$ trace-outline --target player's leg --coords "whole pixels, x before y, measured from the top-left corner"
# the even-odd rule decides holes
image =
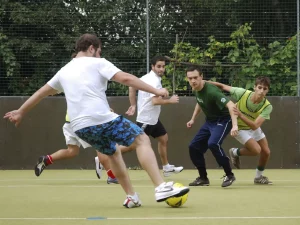
[[[230,118],[226,118],[217,122],[209,122],[209,129],[211,133],[211,135],[208,141],[208,147],[211,151],[219,165],[222,166],[225,173],[224,179],[221,186],[223,187],[227,187],[231,185],[235,180],[236,179],[232,171],[229,158],[226,154],[222,147],[223,140],[224,140],[229,133],[232,127],[231,119]]]
[[[256,171],[256,175],[254,181],[255,184],[272,184],[272,182],[265,176],[263,176],[263,173],[266,167],[268,161],[270,157],[270,149],[268,145],[268,141],[267,141],[266,137],[265,137],[258,141],[258,143],[261,147],[261,151],[258,164]]]
[[[106,172],[108,177],[107,179],[107,183],[110,184],[118,184],[118,180],[117,179],[113,173],[110,166],[109,158],[107,155],[103,154],[100,152],[96,150],[96,152],[97,156],[95,157],[96,171],[97,176],[100,180],[102,172],[102,168],[104,168]]]
[[[50,155],[48,155],[40,156],[37,163],[36,164],[34,170],[35,170],[35,174],[36,176],[40,176],[40,175],[46,167],[52,164],[56,161],[64,159],[72,158],[79,154],[79,146],[75,145],[68,145],[68,148],[66,149],[61,149],[54,153]]]
[[[114,120],[107,123],[102,124],[95,126],[87,127],[83,129],[78,130],[75,132],[80,138],[89,143],[96,149],[100,151],[104,154],[109,156],[109,164],[111,169],[121,185],[127,196],[123,205],[129,208],[138,207],[142,205],[137,194],[135,193],[129,178],[129,176],[119,148],[119,146],[117,150],[115,140],[117,135],[121,139],[126,139],[126,136],[122,134],[127,131],[130,135],[130,131],[126,129],[120,130],[117,124],[121,123],[122,117],[119,117]]]
[[[255,131],[251,130],[240,130],[235,138],[245,147],[239,148],[233,148],[229,149],[229,153],[231,160],[232,164],[238,169],[240,169],[241,165],[240,155],[241,156],[254,156],[259,155],[261,151],[261,147],[260,146],[256,140],[255,135],[260,134],[261,131],[260,128]]]
[[[155,196],[157,201],[163,201],[170,197],[181,196],[187,193],[189,189],[185,187],[175,187],[172,182],[164,183],[160,174],[154,153],[151,147],[150,141],[148,136],[144,134],[142,130],[135,124],[119,115],[116,119],[107,123],[96,126],[94,126],[76,131],[77,135],[84,140],[92,144],[94,148],[101,150],[104,154],[113,155],[116,150],[113,141],[121,145],[128,146],[132,145],[136,150],[140,163],[147,172],[151,178],[156,187],[155,190]],[[121,165],[115,172],[115,165],[111,165],[114,173],[118,179],[124,190],[127,194],[127,200],[125,200],[124,205],[126,206],[128,199],[136,199],[131,193],[127,193],[128,187],[123,187],[124,183],[130,185],[131,185],[126,167]],[[120,153],[116,153],[120,155],[121,159],[123,160]],[[105,136],[103,136],[103,132],[105,132]],[[110,143],[110,147],[106,146]]]
[[[135,139],[132,145],[136,148],[137,155],[139,162],[144,170],[147,172],[155,187],[155,197],[157,202],[163,201],[171,197],[177,196],[181,196],[189,192],[189,189],[186,187],[177,187],[173,186],[174,182],[164,182],[164,181],[160,174],[156,158],[151,145],[149,137],[144,133],[138,135]],[[135,129],[139,128],[137,125]]]
[[[208,128],[208,123],[206,122],[200,129],[192,140],[189,145],[189,152],[190,158],[196,168],[197,168],[199,175],[194,181],[189,184],[189,186],[209,186],[209,180],[207,176],[206,166],[205,161],[204,155],[208,148],[208,140],[210,136],[210,132]]]
[[[163,173],[165,177],[171,176],[172,174],[176,174],[181,172],[183,169],[182,165],[177,167],[173,165],[169,165],[167,153],[168,137],[166,130],[160,120],[158,120],[157,124],[150,126],[149,127],[149,133],[146,132],[148,136],[152,136],[152,137],[157,139],[158,141],[158,152],[160,156],[161,161],[163,168]],[[147,126],[146,130],[148,128]]]
[[[36,164],[34,169],[35,171],[35,175],[38,176],[42,173],[46,166],[47,166],[58,160],[61,160],[76,157],[79,153],[79,148],[81,144],[80,143],[77,139],[76,135],[71,128],[70,124],[69,123],[65,123],[63,127],[63,131],[65,138],[66,143],[68,147],[67,149],[61,149],[57,151],[50,155],[46,155],[40,156]]]
[[[124,118],[121,118],[123,123],[119,123],[119,138],[118,143],[125,146],[129,146],[136,150],[137,156],[140,164],[147,173],[155,186],[155,197],[157,202],[163,201],[170,197],[181,196],[189,192],[189,188],[185,187],[177,187],[173,186],[173,182],[166,183],[161,176],[155,155],[153,151],[149,137],[143,131],[140,127],[135,124]],[[124,129],[125,126],[128,129]],[[131,131],[130,133],[127,131]]]
[[[165,134],[158,137],[157,136],[158,146],[158,153],[159,153],[162,165],[165,166],[169,164],[168,162],[167,151],[168,138],[168,134],[166,132]]]

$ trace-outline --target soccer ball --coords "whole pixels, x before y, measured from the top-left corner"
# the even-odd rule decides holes
[[[168,198],[165,202],[170,206],[174,208],[176,208],[180,207],[186,202],[188,197],[188,193],[185,194],[185,195],[178,197],[174,197]],[[177,187],[181,187],[185,185],[179,183],[175,183],[174,186]]]

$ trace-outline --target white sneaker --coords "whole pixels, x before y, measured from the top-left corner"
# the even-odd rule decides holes
[[[184,186],[180,187],[176,187],[174,186],[174,182],[165,182],[155,188],[155,197],[157,202],[161,202],[171,197],[179,197],[184,195],[189,192],[189,188]]]
[[[123,204],[123,206],[127,208],[131,208],[140,207],[142,203],[139,198],[138,194],[136,192],[134,196],[130,195],[127,195],[127,196]]]
[[[163,169],[163,173],[164,177],[168,177],[172,175],[172,174],[176,174],[180,173],[183,169],[183,168],[182,166],[176,167],[173,165],[168,165],[170,166],[166,169]]]
[[[101,180],[102,170],[102,166],[100,162],[99,161],[98,157],[96,155],[95,159],[96,173],[96,174],[99,180],[100,178]]]

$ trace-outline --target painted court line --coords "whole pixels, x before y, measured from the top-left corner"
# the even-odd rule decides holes
[[[250,217],[252,216],[238,217],[221,217],[215,216],[217,217],[210,216],[212,217],[118,217],[111,217],[105,218],[107,217],[99,217],[79,218],[65,217],[57,218],[53,217],[53,218],[48,217],[42,218],[27,217],[19,218],[4,218],[6,217],[0,218],[0,220],[218,220],[223,219],[221,220],[228,219],[232,220],[234,219],[243,220],[247,220],[268,219],[300,219],[300,216],[278,216],[276,217],[272,216],[268,217],[268,216],[264,217],[260,216],[256,216]]]
[[[0,188],[39,188],[44,187],[63,188],[120,188],[120,186],[118,185],[50,185],[42,185],[38,184],[36,185],[0,185]],[[256,188],[268,187],[273,188],[300,188],[300,185],[283,185],[285,186],[279,185],[256,185],[252,184],[254,185],[235,185],[232,187],[243,188],[249,188],[247,187]],[[151,185],[133,185],[134,187],[139,188],[153,188],[153,186]],[[191,187],[196,189],[201,188],[205,188],[220,187],[218,186],[212,186],[212,185],[208,187],[206,186]]]
[[[97,180],[96,178],[94,179],[78,178],[80,179],[60,178],[46,179],[30,178],[26,179],[22,178],[13,178],[9,179],[0,179],[0,182],[15,181],[13,182],[24,181],[34,181],[38,182],[47,181],[93,181]],[[272,179],[273,182],[300,182],[300,179],[288,180],[276,180]],[[149,178],[138,178],[136,179],[130,179],[133,181],[150,181]],[[240,181],[249,182],[249,181],[253,182],[253,179],[247,179],[249,180],[242,179],[238,179],[238,181]],[[193,181],[193,179],[182,179],[180,178],[179,180]],[[211,180],[218,181],[223,179],[209,179]]]

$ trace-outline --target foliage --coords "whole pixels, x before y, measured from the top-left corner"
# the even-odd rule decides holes
[[[284,42],[275,41],[269,44],[266,48],[259,45],[251,33],[251,24],[246,24],[240,27],[230,35],[230,40],[226,42],[220,42],[214,36],[210,36],[207,48],[203,49],[199,47],[192,46],[190,43],[182,42],[175,45],[171,52],[177,60],[177,63],[172,63],[168,66],[167,70],[170,74],[174,73],[174,66],[177,66],[176,73],[177,90],[188,89],[188,84],[183,78],[185,73],[182,65],[178,66],[182,62],[186,62],[196,64],[201,64],[203,69],[210,75],[206,79],[220,80],[222,82],[235,86],[239,86],[248,89],[253,87],[255,77],[260,76],[269,76],[271,80],[271,91],[272,95],[295,95],[297,90],[296,68],[297,52],[297,44],[296,35],[288,39]]]
[[[243,85],[243,77],[253,76],[257,73],[269,72],[274,77],[282,77],[283,83],[273,79],[272,90],[280,90],[280,85],[284,86],[281,92],[275,93],[285,95],[294,94],[295,82],[294,52],[296,39],[292,38],[285,43],[279,37],[293,36],[296,25],[296,1],[270,0],[252,0],[248,1],[236,0],[211,1],[207,0],[149,0],[150,34],[149,56],[169,54],[172,48],[174,58],[178,58],[173,49],[177,34],[181,44],[176,53],[185,54],[184,50],[189,51],[189,56],[177,56],[183,61],[193,61],[197,63],[210,63],[216,67],[206,67],[206,73],[208,77],[222,78],[224,82]],[[0,67],[1,83],[0,87],[1,95],[30,95],[56,73],[69,59],[74,50],[74,39],[87,32],[94,33],[101,38],[103,45],[102,56],[113,62],[116,66],[139,77],[148,72],[146,62],[147,53],[146,38],[146,1],[126,0],[34,0],[1,0],[0,9]],[[164,84],[172,90],[173,85],[172,76],[176,75],[176,91],[182,94],[190,91],[184,77],[179,75],[180,65],[170,65],[168,75],[162,79]],[[128,90],[124,86],[114,83],[109,83],[109,94],[116,95],[126,95]],[[242,24],[251,23],[251,35],[244,30],[245,38],[238,33],[229,40],[230,35]],[[228,67],[218,66],[225,63],[238,64],[250,64],[254,66]],[[268,45],[268,38],[276,39],[279,44]],[[254,40],[255,36],[264,38]],[[252,79],[248,78],[250,87]],[[210,41],[207,46],[207,37]],[[243,42],[247,45],[242,46]]]

